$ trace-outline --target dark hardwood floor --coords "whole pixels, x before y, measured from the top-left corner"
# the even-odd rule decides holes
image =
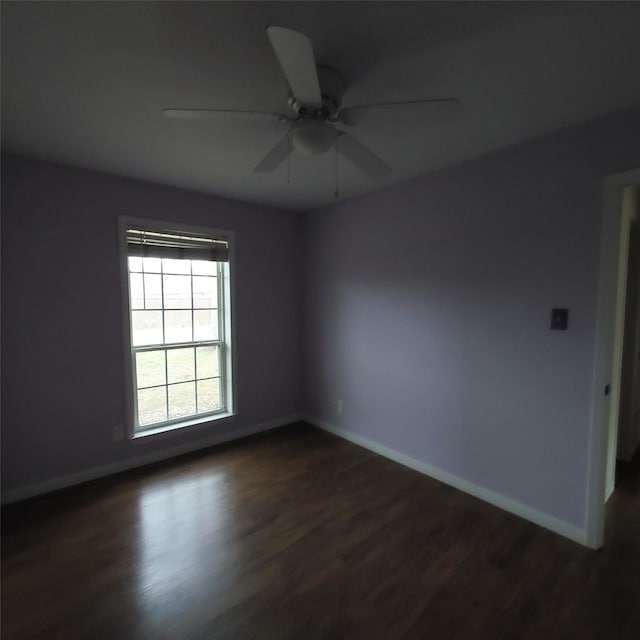
[[[596,553],[356,446],[309,427],[287,428],[2,509],[2,639],[97,639],[348,639],[592,639],[640,638],[640,462],[620,471],[620,486],[609,503],[606,547]]]

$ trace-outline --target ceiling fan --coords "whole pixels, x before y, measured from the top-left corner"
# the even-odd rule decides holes
[[[187,119],[207,119],[231,116],[269,119],[289,123],[289,129],[282,139],[270,150],[254,169],[256,173],[272,172],[286,160],[294,148],[309,155],[321,156],[333,147],[374,180],[391,174],[391,168],[373,153],[343,129],[342,125],[349,127],[356,125],[361,114],[370,110],[383,110],[394,111],[401,117],[406,108],[418,109],[421,117],[434,123],[451,122],[460,112],[460,102],[454,98],[386,102],[342,107],[342,99],[346,86],[341,74],[334,69],[316,64],[310,39],[302,33],[291,29],[271,25],[265,30],[290,87],[289,114],[245,110],[227,109],[163,109],[163,115],[168,118]]]

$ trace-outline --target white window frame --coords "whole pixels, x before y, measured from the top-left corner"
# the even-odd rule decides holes
[[[233,341],[235,333],[233,309],[235,305],[233,292],[234,268],[234,235],[232,231],[222,230],[199,226],[180,224],[151,219],[119,216],[119,227],[120,263],[124,346],[126,423],[128,439],[137,439],[163,433],[172,432],[188,427],[229,420],[236,415],[235,360]],[[132,312],[130,301],[127,232],[129,228],[144,229],[150,231],[199,236],[227,240],[229,247],[229,260],[223,268],[218,262],[218,299],[223,301],[222,310],[219,314],[219,339],[185,343],[167,343],[162,345],[162,349],[169,350],[203,343],[220,344],[221,351],[220,366],[220,380],[223,408],[212,412],[171,419],[148,427],[138,428],[136,393],[135,383],[136,379],[136,352],[147,350],[157,350],[158,345],[133,347],[131,326]]]

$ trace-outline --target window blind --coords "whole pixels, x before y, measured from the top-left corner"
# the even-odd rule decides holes
[[[195,236],[189,236],[167,232],[150,231],[142,229],[127,229],[126,234],[128,256],[159,258],[202,260],[221,262],[229,262],[229,244],[227,240]]]

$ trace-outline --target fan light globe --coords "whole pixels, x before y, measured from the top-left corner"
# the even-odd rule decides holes
[[[296,149],[306,154],[314,156],[321,155],[328,151],[334,143],[337,133],[334,127],[328,123],[316,120],[303,120],[296,124],[291,133],[293,144]]]

